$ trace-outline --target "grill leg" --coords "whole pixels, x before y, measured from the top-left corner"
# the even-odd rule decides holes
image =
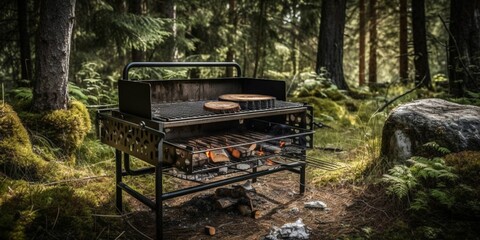
[[[156,224],[155,228],[156,232],[156,239],[158,240],[163,239],[163,210],[162,197],[163,193],[162,186],[163,179],[162,178],[162,171],[163,151],[160,150],[163,149],[163,139],[161,139],[158,145],[159,152],[159,156],[157,162],[155,170],[155,216]]]
[[[303,195],[305,191],[306,173],[306,165],[304,165],[300,167],[300,194],[302,194]]]
[[[123,213],[122,196],[122,190],[120,186],[119,185],[122,181],[122,154],[120,150],[115,150],[115,156],[116,162],[115,160],[116,174],[116,207],[118,212]]]

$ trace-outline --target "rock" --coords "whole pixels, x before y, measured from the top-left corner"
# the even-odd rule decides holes
[[[327,206],[324,202],[320,201],[310,201],[312,202],[308,202],[304,203],[304,207],[307,208],[311,208],[322,209],[322,210],[327,208]]]
[[[290,239],[294,239],[298,240],[309,239],[309,231],[305,225],[302,221],[302,219],[298,219],[295,223],[288,223],[284,224],[281,228],[275,227],[271,231],[268,235],[264,237],[264,240],[271,240]]]
[[[466,150],[480,150],[480,107],[468,105],[463,105],[450,102],[440,99],[422,99],[399,106],[392,111],[386,121],[383,130],[381,153],[382,157],[386,158],[391,162],[400,162],[408,159],[417,153],[422,145],[428,142],[435,142],[439,145],[447,148],[453,152],[458,152]]]
[[[228,170],[228,168],[226,167],[221,167],[223,168],[219,168],[218,171],[219,174],[227,174]]]
[[[241,163],[243,164],[237,164],[236,167],[238,170],[247,170],[251,168],[249,164],[245,164]]]
[[[290,209],[290,213],[295,214],[299,213],[299,211],[300,211],[298,207],[295,207]]]

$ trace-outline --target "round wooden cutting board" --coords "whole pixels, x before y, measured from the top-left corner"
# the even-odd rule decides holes
[[[219,100],[224,101],[235,102],[239,104],[241,108],[242,109],[255,110],[273,108],[275,105],[275,97],[266,95],[254,94],[226,94],[219,96]]]
[[[236,112],[240,111],[240,106],[238,103],[226,101],[212,101],[210,102],[206,102],[204,105],[204,109],[211,112],[217,113]]]

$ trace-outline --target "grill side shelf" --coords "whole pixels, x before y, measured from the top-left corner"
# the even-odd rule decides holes
[[[111,116],[111,111],[99,111],[97,114],[97,132],[102,143],[104,143],[126,153],[153,164],[155,165],[159,157],[158,144],[165,136],[163,132],[147,127],[144,125],[137,124],[130,122]]]

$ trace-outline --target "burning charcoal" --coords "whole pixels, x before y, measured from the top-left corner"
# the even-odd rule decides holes
[[[280,228],[274,226],[273,228],[268,235],[264,237],[264,240],[271,240],[292,239],[296,239],[300,240],[309,239],[309,231],[308,229],[302,221],[302,219],[298,219],[295,223],[289,223],[285,224]]]
[[[323,210],[327,208],[327,206],[324,202],[320,201],[310,201],[312,202],[308,202],[304,203],[304,207],[306,208],[310,208],[321,209]]]

